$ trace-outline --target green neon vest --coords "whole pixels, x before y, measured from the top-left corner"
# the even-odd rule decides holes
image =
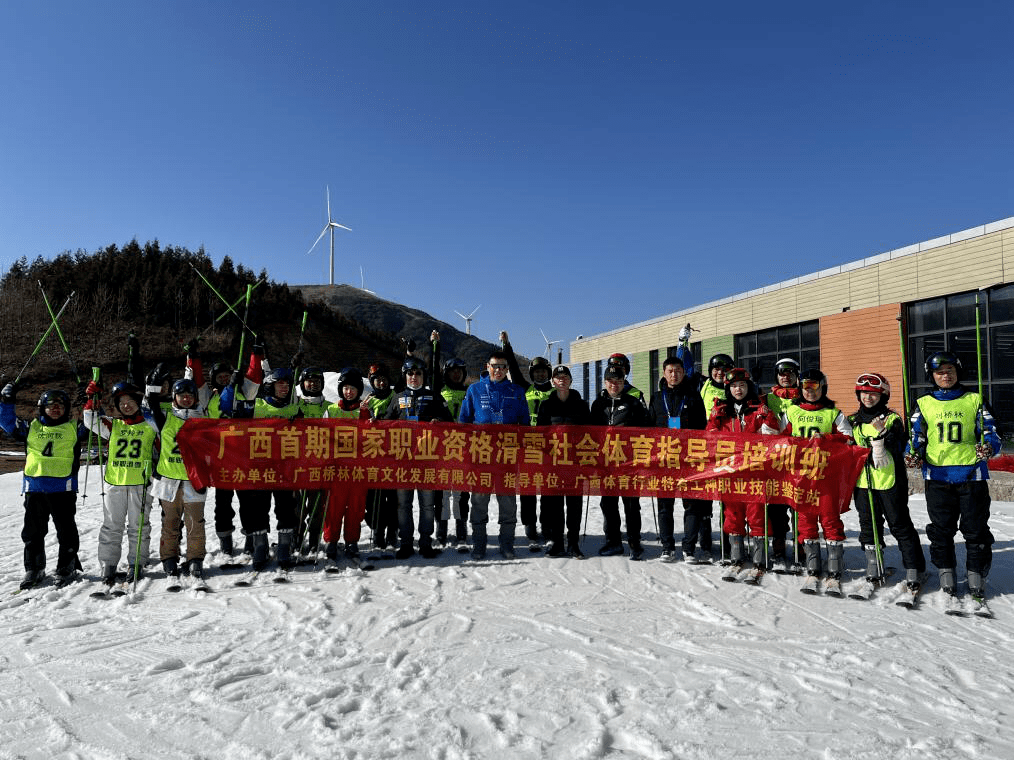
[[[367,403],[372,419],[379,419],[383,417],[392,401],[398,395],[392,391],[386,398],[382,398],[372,395],[367,399]]]
[[[360,409],[347,410],[343,409],[339,403],[329,404],[326,410],[327,418],[358,418],[360,415]],[[395,394],[391,394],[393,399]]]
[[[538,390],[533,384],[526,391],[526,397],[530,414],[530,424],[533,426],[537,425],[538,410],[543,401],[553,394],[555,389],[552,387],[545,391]]]
[[[977,461],[975,449],[976,439],[975,431],[978,414],[982,404],[979,393],[967,392],[957,399],[946,401],[936,399],[929,395],[920,397],[916,402],[922,414],[927,442],[926,449],[926,463],[935,466],[973,465]]]
[[[467,393],[467,389],[453,389],[445,387],[441,389],[441,394],[452,415],[453,419],[457,421],[464,399]]]
[[[871,487],[875,490],[887,491],[894,486],[896,481],[894,459],[889,455],[889,462],[885,467],[874,468],[871,463],[868,469],[872,476],[872,482]],[[860,447],[871,448],[870,440],[880,435],[871,423],[857,423],[853,425],[853,438]],[[892,413],[886,416],[884,431],[888,430],[900,417],[896,414]],[[856,488],[867,488],[866,468],[863,469],[857,481]]]
[[[724,385],[716,384],[713,380],[709,378],[700,389],[700,394],[703,400],[707,416],[710,417],[714,407],[715,400],[725,401],[725,390]]]
[[[270,404],[265,399],[257,398],[254,403],[254,418],[293,418],[297,412],[299,407],[298,403],[290,403],[282,407],[276,407]]]
[[[188,478],[185,466],[177,444],[176,438],[185,421],[174,415],[168,416],[160,434],[161,446],[159,459],[156,470],[161,476],[177,480],[187,480]]]
[[[74,451],[77,440],[77,425],[70,421],[57,425],[44,425],[34,418],[30,424],[26,442],[26,460],[24,474],[29,477],[42,477],[65,478],[71,475],[74,465]]]
[[[113,419],[108,444],[108,459],[105,470],[105,481],[112,485],[143,485],[147,480],[156,433],[150,425],[144,422],[131,425],[119,419]]]
[[[789,422],[792,426],[792,436],[797,437],[811,437],[814,432],[822,434],[832,432],[834,428],[834,422],[840,412],[834,407],[811,411],[806,410],[795,404],[791,404],[784,411]]]
[[[220,399],[220,395],[216,392],[210,399],[207,408],[207,416],[213,419],[217,419],[221,418]]]
[[[783,398],[772,392],[768,394],[765,399],[767,407],[778,416],[785,413],[787,409],[791,406],[794,399],[788,398]]]
[[[309,419],[319,419],[323,417],[327,407],[327,402],[325,401],[318,403],[311,402],[305,399],[298,400],[298,408],[301,412],[303,417]]]

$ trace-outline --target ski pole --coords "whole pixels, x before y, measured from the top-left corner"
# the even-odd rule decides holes
[[[136,593],[141,557],[142,538],[146,514],[146,504],[147,490],[149,483],[149,474],[150,462],[147,462],[142,471],[142,476],[144,480],[141,497],[139,522],[135,552],[135,558],[132,591]]]
[[[231,305],[227,305],[226,311],[216,317],[212,324],[201,333],[198,337],[201,338],[216,325],[220,321],[234,312],[234,309],[245,299],[245,293],[239,296]],[[266,281],[263,277],[252,285],[252,289],[255,289]]]
[[[37,354],[48,337],[56,325],[56,323],[67,307],[71,299],[76,294],[73,291],[67,298],[54,318],[51,319],[51,322],[23,367],[12,383],[16,386],[21,377]]]
[[[653,517],[656,534],[657,538],[659,534],[658,519],[656,500],[654,496],[652,496]]]
[[[983,393],[983,379],[982,356],[980,333],[980,306],[979,291],[977,291],[975,297],[975,317],[976,339],[977,372],[979,400],[980,404],[977,410],[976,417],[980,432],[979,439],[980,444],[985,443],[985,433],[983,421],[984,416],[983,411],[984,398]]]
[[[719,500],[719,516],[720,528],[719,532],[720,536],[720,564],[724,566],[726,561],[726,534],[724,530],[724,502]]]
[[[105,469],[102,450],[101,421],[99,431],[96,437],[96,443],[99,467],[100,479],[100,495],[105,511]],[[100,381],[101,368],[97,367],[92,367],[92,380],[98,385]],[[95,408],[95,401],[93,396],[93,411]]]
[[[586,493],[585,497],[584,510],[584,526],[582,536],[582,541],[587,538],[587,525],[588,517],[590,510],[590,491]]]
[[[238,402],[239,390],[242,382],[241,367],[242,367],[245,344],[245,340],[246,332],[244,328],[241,328],[241,333],[239,351],[239,355],[236,366],[240,377],[234,386],[233,397],[233,415],[235,415],[237,402]],[[248,283],[245,296],[246,300],[244,314],[244,318],[241,320],[245,328],[246,319],[249,309],[252,287]]]
[[[297,355],[302,354],[304,347],[304,337],[305,329],[308,317],[308,311],[304,311],[300,328],[299,340],[297,348]],[[298,380],[299,372],[301,368],[297,366],[293,368],[293,378],[294,382],[290,385],[289,394],[289,398],[298,398],[295,393],[295,387]]]
[[[190,266],[211,290],[227,307],[227,311],[239,318],[243,327],[250,331],[253,336],[257,337],[256,332],[249,328],[246,322],[246,314],[241,319],[238,313],[201,272],[191,261]],[[247,308],[249,303],[249,294],[252,287],[247,284]]]
[[[866,488],[867,496],[869,503],[871,522],[875,545],[878,570],[883,580],[884,569],[881,542],[879,534],[874,503],[874,498],[872,486],[872,475],[869,460],[864,465],[864,469],[867,481]]]
[[[74,375],[79,385],[82,383],[75,363],[65,339],[59,326],[56,320],[56,316],[52,309],[40,280],[38,283],[46,306],[51,318],[53,326],[58,336],[70,363]]]
[[[768,504],[765,500],[763,507],[764,531],[764,553],[765,571],[769,565],[769,555],[768,553],[769,537],[768,508]]]
[[[909,384],[907,368],[907,363],[903,330],[902,315],[899,313],[897,317],[899,334],[899,344],[902,366],[902,377],[903,399],[904,407],[903,412],[906,422],[909,418],[909,411],[910,407],[909,394]]]

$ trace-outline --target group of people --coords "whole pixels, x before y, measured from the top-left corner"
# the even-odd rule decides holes
[[[184,377],[175,381],[162,363],[137,384],[139,347],[131,335],[128,378],[112,386],[107,398],[99,379],[87,385],[80,425],[71,416],[71,399],[62,389],[43,392],[32,420],[15,416],[16,388],[9,383],[0,393],[0,429],[26,443],[24,544],[25,588],[41,580],[46,564],[44,541],[51,517],[59,540],[56,578],[70,580],[82,570],[75,517],[81,447],[94,434],[109,442],[103,469],[103,520],[97,555],[103,582],[113,584],[126,538],[129,573],[138,578],[148,564],[151,508],[157,498],[162,512],[158,556],[167,577],[203,576],[206,551],[205,492],[190,483],[175,436],[192,417],[347,418],[544,426],[569,425],[656,427],[798,436],[838,436],[870,451],[854,492],[867,580],[883,581],[884,522],[897,542],[909,585],[918,586],[927,576],[921,540],[909,513],[906,467],[921,468],[926,485],[930,557],[945,592],[955,594],[957,566],[953,539],[960,528],[966,543],[966,576],[970,593],[983,595],[992,557],[986,460],[1001,450],[991,411],[980,394],[962,385],[962,364],[954,353],[938,351],[926,359],[925,370],[934,390],[916,401],[909,421],[889,407],[891,388],[885,375],[866,371],[855,379],[856,411],[847,415],[828,397],[826,376],[787,357],[776,362],[777,384],[763,395],[749,373],[725,353],[712,356],[701,378],[686,347],[665,360],[658,386],[648,397],[629,383],[630,361],[621,353],[608,358],[602,391],[589,404],[572,385],[571,370],[538,357],[523,375],[505,332],[477,382],[466,384],[467,368],[461,359],[440,360],[439,334],[432,333],[429,362],[415,356],[412,344],[396,377],[381,363],[369,368],[369,396],[360,370],[345,367],[338,375],[336,403],[324,399],[324,369],[302,366],[302,351],[284,367],[271,369],[263,345],[255,345],[245,370],[217,362],[205,376],[197,339],[188,343]],[[270,514],[273,504],[276,526],[274,558],[283,569],[322,550],[328,562],[358,557],[362,522],[371,527],[374,546],[404,560],[416,553],[430,560],[446,545],[465,544],[471,531],[471,558],[486,557],[490,498],[496,495],[499,554],[513,559],[519,512],[517,494],[348,487],[317,491],[278,488],[232,491],[216,488],[213,522],[223,556],[240,554],[233,542],[236,498],[245,554],[256,571],[270,563]],[[787,505],[725,501],[721,505],[720,551],[723,563],[757,578],[769,569],[801,568],[810,583],[839,583],[844,569],[845,528],[837,508],[798,514]],[[522,496],[519,509],[526,539],[552,556],[581,557],[582,496]],[[685,558],[707,563],[715,559],[712,501],[684,498],[680,553],[676,548],[675,498],[657,499],[658,536],[663,563]],[[600,498],[604,537],[599,556],[623,554],[623,524],[631,559],[642,559],[641,502],[636,496],[618,497]]]

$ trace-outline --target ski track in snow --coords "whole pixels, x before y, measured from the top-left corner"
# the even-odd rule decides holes
[[[649,562],[594,556],[601,540],[595,499],[584,561],[553,559],[523,550],[517,561],[467,562],[467,556],[447,551],[438,560],[380,561],[374,572],[296,569],[290,583],[232,587],[237,572],[210,572],[211,594],[162,592],[157,577],[143,579],[138,596],[93,600],[94,581],[12,595],[22,574],[20,474],[0,476],[0,727],[0,758],[439,758],[752,758],[1014,758],[1013,589],[1014,504],[994,502],[991,523],[997,541],[991,577],[993,620],[946,617],[937,583],[931,580],[917,611],[895,607],[896,587],[882,588],[867,602],[799,594],[800,578],[766,574],[759,587],[722,582],[720,567],[659,563],[654,533],[645,532]],[[86,579],[94,577],[101,503],[94,473],[87,501],[79,501],[78,517]],[[860,579],[856,516],[846,514],[851,581]],[[913,516],[921,532],[926,522],[922,497],[912,497]],[[900,569],[900,557],[891,539],[886,560]],[[47,543],[50,566],[57,550],[52,529]],[[642,499],[645,525],[651,525],[651,501]]]

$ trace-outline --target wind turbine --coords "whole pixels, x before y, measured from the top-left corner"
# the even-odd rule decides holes
[[[456,311],[455,312],[457,315],[465,320],[466,331],[466,335],[471,335],[470,329],[473,315],[482,307],[479,304],[469,315],[465,315],[460,312]]]
[[[324,228],[307,253],[307,255],[313,251],[315,247],[328,231],[330,231],[330,275],[329,284],[334,285],[334,257],[335,229],[338,228],[349,231],[353,230],[332,220],[330,211],[329,186],[327,189],[327,207],[328,221]]]
[[[540,328],[540,332],[546,343],[546,357],[551,360],[551,356],[552,346],[562,341],[558,340],[550,340]]]

